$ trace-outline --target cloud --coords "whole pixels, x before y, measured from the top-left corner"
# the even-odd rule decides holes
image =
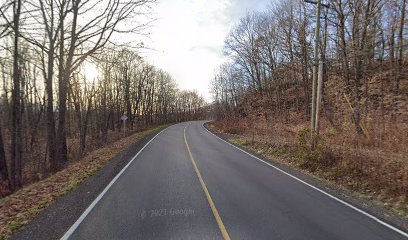
[[[156,50],[145,52],[147,60],[168,72],[175,78],[180,88],[185,89],[195,89],[207,99],[212,98],[209,92],[210,86],[210,82],[214,73],[214,69],[224,61],[224,57],[222,51],[224,40],[233,25],[239,21],[248,11],[259,10],[267,6],[268,0],[259,0],[254,4],[254,0],[161,0],[156,7],[156,20],[151,30],[151,35],[145,44]]]
[[[199,46],[193,46],[188,49],[188,51],[194,52],[201,51],[205,51],[210,52],[215,54],[219,54],[220,50],[224,47],[222,45],[214,46],[203,45]]]

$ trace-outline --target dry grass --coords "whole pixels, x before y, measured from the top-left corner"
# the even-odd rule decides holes
[[[31,184],[31,183],[39,181],[50,176],[50,163],[48,157],[46,137],[38,135],[31,145],[30,138],[23,140],[23,151],[22,158],[23,165],[22,167],[23,185]],[[90,133],[87,135],[85,152],[81,154],[80,149],[79,136],[75,135],[68,136],[67,138],[68,158],[70,162],[74,162],[80,160],[88,153],[117,141],[136,132],[140,132],[146,130],[146,128],[141,126],[136,126],[134,131],[113,131],[109,130],[108,132],[106,141],[102,142],[101,137]],[[11,193],[5,182],[0,183],[0,198],[1,198]],[[7,163],[10,167],[10,149],[11,147],[10,142],[6,142],[5,145]],[[6,129],[3,133],[3,139],[10,139],[10,132]]]
[[[403,124],[385,126],[385,130],[381,135],[375,124],[366,130],[374,133],[377,132],[377,137],[373,133],[369,138],[355,134],[351,124],[344,124],[341,129],[333,129],[327,122],[323,122],[318,146],[313,151],[310,146],[310,133],[306,123],[295,123],[291,125],[282,124],[279,120],[272,125],[262,125],[258,130],[249,128],[243,129],[246,123],[235,120],[225,119],[214,123],[212,127],[218,131],[225,133],[240,133],[234,137],[234,142],[245,147],[262,154],[267,158],[304,170],[317,177],[325,179],[355,192],[364,197],[393,210],[402,217],[408,219],[408,152],[406,148],[408,127]]]
[[[22,226],[26,224],[59,197],[73,189],[79,184],[98,170],[120,152],[124,150],[132,144],[157,131],[160,127],[133,134],[127,137],[121,139],[103,148],[91,152],[82,159],[69,165],[63,170],[51,176],[40,181],[27,186],[16,192],[4,198],[0,199],[0,239],[9,237],[14,232]]]

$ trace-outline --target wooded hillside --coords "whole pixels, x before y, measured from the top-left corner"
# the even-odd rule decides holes
[[[337,181],[361,190],[374,191],[379,195],[396,197],[396,202],[401,201],[403,206],[407,207],[408,185],[408,97],[406,9],[406,0],[337,0],[321,1],[320,36],[318,40],[318,62],[314,60],[313,52],[316,21],[316,4],[301,0],[272,1],[267,11],[249,13],[236,24],[225,41],[224,50],[230,61],[220,66],[213,79],[214,113],[217,120],[215,127],[225,132],[243,135],[250,139],[247,143],[259,151],[274,155],[283,155],[295,158],[298,165],[331,180]],[[310,131],[313,69],[321,61],[323,65],[323,90],[321,102],[319,144],[317,150],[311,148]]]

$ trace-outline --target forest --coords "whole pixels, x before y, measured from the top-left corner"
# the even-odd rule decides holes
[[[270,158],[281,159],[286,164],[293,165],[321,178],[337,183],[349,189],[356,190],[370,198],[374,197],[402,209],[401,214],[407,218],[408,200],[408,103],[407,49],[406,0],[334,0],[320,1],[320,10],[317,10],[316,1],[290,0],[271,2],[267,10],[260,12],[250,12],[233,27],[224,43],[224,52],[230,61],[218,67],[212,82],[212,93],[215,100],[214,106],[215,128],[225,133],[233,134],[236,142]],[[314,69],[321,65],[322,90],[318,128],[316,133],[311,132],[312,92]],[[314,147],[313,139],[317,133],[318,145]],[[321,24],[316,32],[317,18]],[[316,45],[317,58],[313,57]]]
[[[379,238],[390,230],[406,229],[408,217],[408,65],[407,0],[270,0],[266,8],[249,1],[217,1],[101,0],[0,0],[0,240],[15,236],[26,227],[27,234],[52,232],[58,235],[80,233],[79,223],[85,230],[105,237],[132,234],[152,234],[135,236],[171,237],[181,233],[217,234],[217,226],[222,236],[249,236],[299,236],[324,239],[350,237],[367,232]],[[198,84],[205,78],[210,79],[211,104],[196,90],[183,90],[184,77],[191,72],[191,83]],[[188,218],[183,214],[152,219],[145,212],[170,209],[177,210],[180,204],[199,210]],[[162,17],[161,34],[148,40],[156,16]],[[146,51],[156,51],[157,55],[165,70],[150,62]],[[217,65],[207,78],[207,67]],[[163,49],[149,49],[158,42]],[[165,65],[177,65],[175,70]],[[227,219],[225,227],[220,217]],[[228,140],[237,148],[224,143]],[[94,215],[85,219],[92,210]]]
[[[0,127],[0,197],[15,191],[24,185],[40,180],[62,169],[71,162],[78,161],[89,152],[137,131],[164,124],[203,118],[205,101],[196,91],[180,90],[171,75],[146,61],[138,52],[144,45],[136,39],[122,39],[143,34],[149,27],[149,17],[154,0],[137,0],[133,1],[111,0],[104,1],[82,0],[2,0],[0,4],[0,70],[1,74]],[[126,121],[120,120],[123,115],[127,117]]]

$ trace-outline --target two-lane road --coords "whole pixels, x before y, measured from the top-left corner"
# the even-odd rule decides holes
[[[202,126],[203,122],[190,122],[171,126],[153,138],[107,187],[63,237],[71,239],[232,239],[354,239],[362,240],[390,239],[408,239],[405,233],[346,203],[318,190],[226,143],[209,132]]]

